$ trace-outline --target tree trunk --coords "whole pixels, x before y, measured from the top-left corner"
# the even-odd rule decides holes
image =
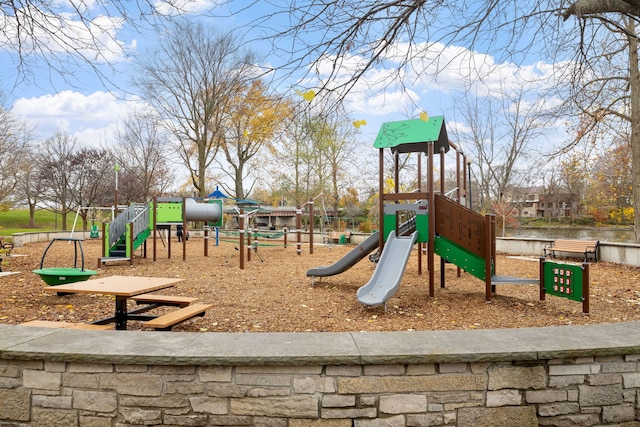
[[[634,37],[628,37],[629,43],[629,70],[631,131],[630,142],[632,149],[632,172],[633,194],[634,218],[634,229],[636,241],[640,241],[640,71],[638,65],[638,40]],[[630,19],[628,27],[631,34],[635,34],[635,23]]]

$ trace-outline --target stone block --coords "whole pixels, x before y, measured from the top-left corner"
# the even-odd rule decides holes
[[[81,390],[74,390],[73,395],[73,407],[76,409],[99,412],[108,413],[116,410],[118,406],[117,397],[116,393],[103,391]]]
[[[619,404],[623,402],[622,389],[622,384],[615,384],[611,385],[597,386],[579,385],[579,403],[581,407],[611,405]]]
[[[574,364],[569,365],[563,364],[565,365],[549,365],[549,376],[572,375],[586,375],[598,372],[593,372],[591,364],[573,365]]]
[[[547,417],[563,415],[572,414],[576,414],[580,413],[580,409],[579,405],[575,402],[558,402],[556,403],[542,404],[538,405],[538,413],[540,416]]]
[[[92,416],[80,415],[79,422],[79,427],[112,427],[112,422],[111,418],[106,417]]]
[[[537,404],[540,403],[562,402],[568,400],[567,390],[540,390],[538,391],[530,390],[525,392],[525,399],[527,403]]]
[[[458,417],[456,427],[511,427],[515,426],[522,427],[538,426],[538,421],[535,408],[534,406],[520,406],[516,407],[509,406],[497,408],[462,408],[458,410]]]
[[[303,394],[310,394],[318,392],[325,393],[333,393],[336,391],[336,387],[334,378],[326,377],[307,377],[303,378],[294,378],[293,383],[293,389],[294,393]]]
[[[203,413],[219,415],[224,415],[228,414],[228,400],[224,398],[200,397],[190,397],[189,401],[194,412],[199,413]]]
[[[162,381],[160,376],[156,375],[132,373],[130,374],[123,373],[113,374],[114,375],[104,374],[99,375],[100,389],[110,389],[115,390],[120,394],[140,396],[160,396],[162,393]]]
[[[354,420],[354,427],[405,427],[405,421],[404,416],[396,416],[382,419],[362,420]]]
[[[602,421],[608,424],[625,422],[629,421],[633,421],[635,417],[635,410],[633,404],[625,403],[625,404],[609,406],[604,406],[602,414]]]
[[[468,367],[467,363],[438,363],[438,369],[440,374],[459,373],[463,373],[467,372]]]
[[[201,383],[185,381],[179,381],[177,382],[167,382],[165,386],[165,393],[168,394],[174,394],[174,393],[186,395],[193,395],[200,394],[204,393],[205,389],[205,385]]]
[[[640,373],[636,372],[637,373],[626,373],[622,374],[623,383],[625,388],[636,388],[640,387]]]
[[[66,410],[42,408],[33,408],[32,415],[32,425],[37,426],[48,426],[55,427],[59,426],[70,427],[78,427],[79,421],[77,411],[71,410]]]
[[[235,383],[239,385],[269,386],[290,386],[291,382],[291,377],[288,375],[267,375],[245,374],[236,374],[235,379]]]
[[[208,419],[206,415],[185,415],[181,416],[165,415],[163,418],[163,425],[189,426],[208,426]]]
[[[617,362],[615,363],[603,363],[601,366],[601,371],[603,374],[612,373],[619,373],[636,372],[637,368],[637,362]]]
[[[409,364],[406,369],[406,374],[411,376],[416,375],[436,375],[436,364]]]
[[[489,379],[488,390],[511,389],[541,389],[546,387],[547,381],[547,377],[545,367],[541,365],[532,367],[516,366],[507,366],[499,365],[489,369]]]
[[[327,376],[339,376],[356,377],[362,375],[362,366],[358,365],[338,365],[336,366],[326,366],[325,371]]]
[[[341,408],[348,407],[354,407],[356,403],[356,395],[343,395],[325,394],[322,398],[322,407],[328,407],[326,408],[335,407]]]
[[[405,414],[426,412],[427,408],[427,397],[423,395],[394,394],[396,395],[384,395],[379,397],[379,409],[381,413],[392,414]]]
[[[352,419],[289,419],[289,427],[352,427]]]
[[[486,399],[486,407],[517,406],[522,404],[522,394],[520,390],[511,390],[504,389],[496,391],[488,391]]]
[[[204,382],[230,382],[232,377],[232,367],[228,366],[206,366],[204,367],[199,367],[197,371],[198,378]]]
[[[342,409],[330,408],[323,408],[321,411],[321,419],[345,419],[368,418],[377,418],[377,410],[374,408],[346,408]]]
[[[279,416],[297,418],[318,418],[318,398],[311,396],[298,397],[280,398],[276,397],[270,398],[252,398],[238,399],[234,398],[230,399],[231,414],[236,415],[269,416]]]
[[[68,409],[72,409],[72,396],[56,396],[34,395],[32,401],[33,405],[37,407],[50,408]]]
[[[406,416],[406,423],[407,427],[423,427],[440,426],[445,423],[442,414],[411,414]]]
[[[20,390],[12,390],[0,389],[0,416],[1,420],[30,421],[31,401],[31,391],[22,389]]]
[[[129,407],[121,407],[119,412],[124,419],[124,423],[129,424],[143,424],[147,425],[160,424],[162,423],[162,411],[157,409],[145,409]]]
[[[404,375],[405,371],[404,365],[389,364],[391,365],[368,365],[364,366],[364,375],[373,376],[391,376]]]
[[[74,373],[102,373],[113,372],[114,368],[112,364],[92,363],[72,363],[68,365],[67,372]]]
[[[28,389],[45,390],[59,390],[61,385],[61,373],[57,372],[50,372],[39,370],[25,370],[23,373],[23,386]]]
[[[416,392],[443,391],[472,390],[486,390],[486,380],[485,376],[479,375],[453,375],[425,376],[403,377],[372,377],[350,378],[339,378],[338,383],[338,393],[343,394],[397,393]]]
[[[98,376],[94,374],[88,373],[62,373],[62,386],[68,388],[98,389],[100,385]]]

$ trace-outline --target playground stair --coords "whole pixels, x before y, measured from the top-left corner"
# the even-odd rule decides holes
[[[119,214],[110,224],[106,224],[103,236],[104,241],[103,256],[97,260],[99,267],[108,262],[127,261],[131,260],[136,249],[142,245],[151,234],[150,219],[150,215],[151,209],[149,204],[138,205],[132,204],[124,211]]]

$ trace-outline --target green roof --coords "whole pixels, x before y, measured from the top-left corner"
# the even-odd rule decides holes
[[[442,147],[446,153],[449,149],[449,143],[443,116],[430,117],[427,121],[420,119],[390,122],[383,123],[374,143],[374,148],[389,148],[394,152],[406,153],[415,152],[427,152],[429,143],[434,143],[434,153],[438,154]]]

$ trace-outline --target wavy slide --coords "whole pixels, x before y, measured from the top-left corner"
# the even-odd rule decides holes
[[[393,296],[399,287],[413,246],[415,244],[417,236],[417,230],[408,236],[401,236],[397,237],[394,230],[389,235],[371,280],[357,291],[357,298],[363,304],[372,306],[385,304],[387,300]]]

